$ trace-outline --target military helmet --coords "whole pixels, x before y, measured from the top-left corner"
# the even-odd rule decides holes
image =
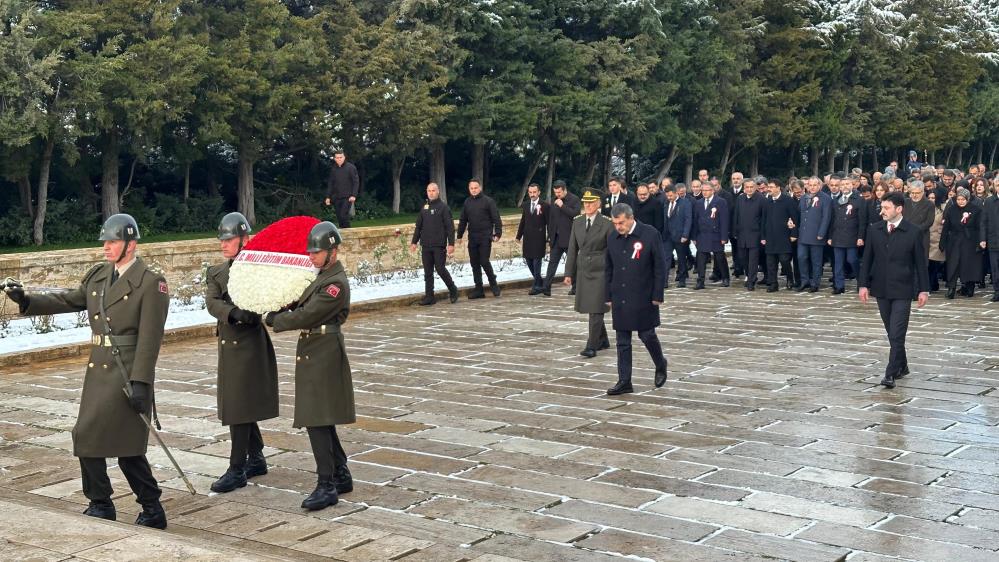
[[[311,253],[326,250],[330,250],[339,246],[342,242],[342,237],[337,227],[332,223],[328,221],[323,221],[312,227],[308,239],[307,251]]]
[[[227,240],[250,234],[253,230],[244,215],[238,212],[231,212],[223,217],[218,227],[218,240]]]
[[[140,239],[140,235],[139,228],[136,221],[131,215],[120,213],[111,216],[103,223],[98,241],[113,241],[122,240],[126,242]]]

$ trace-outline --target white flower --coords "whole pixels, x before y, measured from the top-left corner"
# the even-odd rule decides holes
[[[286,305],[299,299],[303,291],[315,280],[317,272],[314,268],[297,265],[277,265],[237,259],[231,266],[228,287],[229,294],[234,304],[240,308],[262,314],[277,310]]]

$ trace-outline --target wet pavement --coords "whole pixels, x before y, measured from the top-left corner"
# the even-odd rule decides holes
[[[120,472],[112,468],[120,523],[103,523],[78,515],[85,505],[70,436],[80,391],[84,359],[0,370],[0,548],[0,558],[127,559],[138,554],[169,559],[311,559],[435,561],[574,561],[615,559],[869,561],[896,559],[969,562],[999,559],[999,314],[984,297],[946,301],[937,295],[911,318],[908,347],[911,373],[892,391],[877,386],[888,353],[876,305],[861,306],[853,296],[711,288],[705,291],[669,290],[659,333],[669,359],[669,380],[663,389],[653,389],[651,363],[641,345],[635,348],[635,394],[616,398],[603,393],[617,379],[613,348],[590,360],[578,356],[587,326],[561,288],[549,299],[510,289],[502,297],[383,312],[349,321],[346,330],[358,405],[359,423],[341,428],[356,486],[336,507],[309,514],[298,507],[315,482],[307,435],[291,428],[295,334],[276,337],[281,375],[281,417],[261,423],[271,472],[234,493],[207,496],[208,485],[227,468],[228,432],[215,418],[215,341],[199,340],[167,346],[158,364],[157,400],[166,439],[200,492],[190,496],[160,451],[149,448],[171,523],[166,533],[131,526],[137,509]]]

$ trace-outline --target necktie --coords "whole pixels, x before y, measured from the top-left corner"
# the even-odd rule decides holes
[[[586,231],[588,231],[591,225],[591,223],[592,219],[588,217],[586,220]]]
[[[536,214],[536,203],[534,202],[532,202],[531,209],[531,214]]]
[[[674,216],[673,215],[674,210],[675,202],[671,202],[670,205],[668,213],[669,218],[670,217]]]
[[[888,232],[890,235],[893,231],[895,227],[895,225],[891,223],[888,223],[887,229],[888,227]]]
[[[112,285],[117,281],[119,277],[119,273],[117,269],[115,268],[112,274],[111,279],[111,283]]]
[[[617,201],[617,195],[613,195],[615,196],[612,196],[612,200],[611,202],[612,206],[616,205]]]
[[[705,199],[705,202],[704,207],[706,211],[709,207],[710,201],[709,199]]]

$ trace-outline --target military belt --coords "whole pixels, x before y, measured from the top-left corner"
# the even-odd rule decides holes
[[[125,346],[136,346],[139,338],[135,335],[120,335],[118,336],[113,336],[114,340],[114,343],[120,347]],[[91,345],[101,347],[111,347],[112,345],[111,337],[104,335],[95,335],[92,335]]]
[[[316,335],[335,334],[340,333],[340,325],[334,324],[324,324],[311,329],[306,330],[302,330],[302,335]]]

